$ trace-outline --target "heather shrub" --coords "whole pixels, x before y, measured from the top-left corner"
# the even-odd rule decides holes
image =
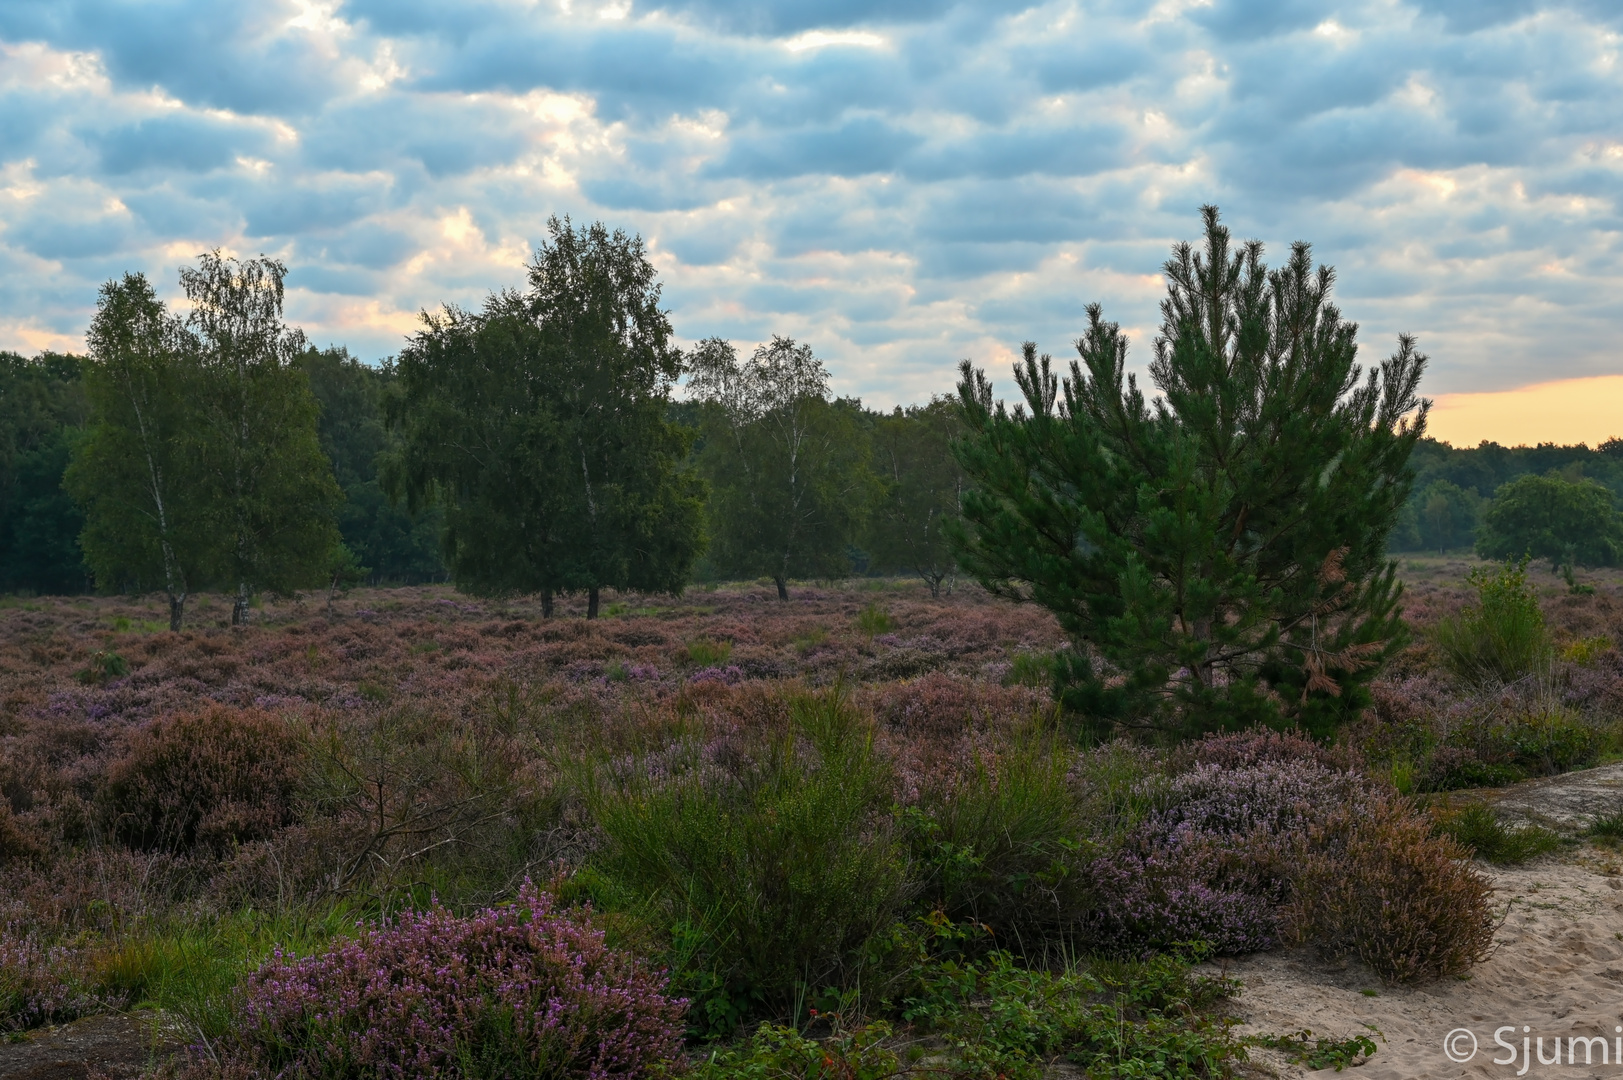
[[[554,910],[554,899],[526,883],[516,904],[460,918],[440,908],[378,923],[312,957],[297,959],[279,954],[247,979],[235,1033],[217,1046],[220,1073],[273,1075],[291,1080],[338,1080],[357,1076],[402,1079],[430,1076],[474,1080],[641,1078],[679,1051],[684,1002],[665,995],[665,977],[604,944],[604,935],[581,918]]]
[[[63,946],[47,947],[16,926],[0,926],[0,1037],[45,1025],[71,1020],[105,1006],[102,1001],[82,988],[76,954]]]
[[[111,836],[137,849],[181,851],[196,847],[221,850],[235,843],[264,838],[294,819],[294,797],[302,766],[303,750],[297,734],[278,716],[253,709],[241,710],[215,704],[202,710],[158,719],[132,735],[123,755],[108,768],[100,799],[103,819]]]
[[[1298,747],[1260,737],[1215,747],[1219,757],[1254,763],[1231,767],[1206,762],[1154,785],[1157,800],[1122,837],[1119,844],[1094,857],[1085,872],[1094,897],[1091,936],[1098,947],[1119,950],[1161,949],[1196,940],[1207,942],[1219,954],[1249,953],[1273,947],[1279,939],[1278,906],[1288,893],[1292,840],[1341,809],[1367,798],[1366,784],[1353,773],[1331,770]],[[1264,755],[1271,749],[1293,751],[1273,758]]]
[[[1507,683],[1548,670],[1554,649],[1534,589],[1526,580],[1526,558],[1517,563],[1512,561],[1499,568],[1478,567],[1469,573],[1468,581],[1477,591],[1477,601],[1456,615],[1443,618],[1433,628],[1431,637],[1441,663],[1457,678],[1469,684]]]
[[[1460,973],[1489,955],[1496,923],[1489,904],[1492,887],[1468,862],[1470,852],[1452,838],[1433,835],[1430,820],[1401,798],[1345,806],[1301,837],[1291,865],[1292,894],[1284,910],[1289,937],[1314,944],[1329,956],[1355,955],[1381,977],[1392,982],[1415,982]]]
[[[781,1015],[808,989],[853,983],[861,972],[865,945],[893,921],[907,897],[908,860],[890,812],[890,770],[875,752],[872,729],[839,691],[790,697],[787,730],[765,735],[757,746],[724,737],[680,742],[668,749],[598,770],[590,796],[593,814],[607,842],[596,863],[612,902],[644,911],[672,942],[674,977],[695,999],[695,1026],[722,1033],[761,1009]]]

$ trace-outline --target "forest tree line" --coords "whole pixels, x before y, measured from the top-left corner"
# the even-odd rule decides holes
[[[782,595],[789,579],[865,573],[918,574],[937,592],[955,571],[942,525],[956,514],[962,479],[951,450],[955,414],[946,400],[881,413],[830,392],[828,371],[807,345],[776,337],[742,358],[719,338],[679,351],[639,238],[555,222],[523,288],[494,293],[479,311],[442,308],[395,358],[368,366],[340,347],[317,348],[282,320],[283,265],[265,258],[239,261],[211,253],[180,273],[186,304],[170,311],[144,277],[131,273],[102,287],[84,355],[0,353],[0,592],[165,591],[178,627],[189,595],[208,589],[233,594],[235,622],[257,592],[446,579],[479,594],[587,594],[592,615],[602,588],[676,592],[693,579],[772,578]]]
[[[949,397],[884,413],[831,393],[828,372],[809,345],[777,336],[742,358],[721,338],[679,351],[639,238],[554,221],[522,288],[495,292],[477,312],[443,307],[395,358],[369,366],[339,347],[317,348],[282,320],[283,266],[207,255],[180,273],[187,311],[170,311],[140,274],[104,285],[84,355],[0,353],[0,592],[166,591],[178,626],[188,595],[204,589],[233,593],[236,620],[257,591],[451,579],[474,593],[586,594],[593,615],[601,588],[676,591],[692,580],[771,579],[784,597],[788,580],[879,573],[919,576],[936,593],[958,571],[949,534],[960,514],[965,478],[953,445],[962,435],[961,403]],[[1553,565],[1611,565],[1623,551],[1614,498],[1623,488],[1623,445],[1454,448],[1426,438],[1413,451],[1416,481],[1387,544],[1393,550],[1450,550],[1473,544],[1487,557],[1547,557]]]

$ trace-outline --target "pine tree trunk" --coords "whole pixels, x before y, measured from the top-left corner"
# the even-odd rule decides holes
[[[542,591],[541,604],[542,602],[542,618],[547,619],[552,618],[554,601],[552,592],[549,588]]]
[[[774,580],[776,584],[779,600],[786,602],[789,598],[785,580],[781,577],[775,577]]]
[[[587,619],[592,620],[598,618],[599,604],[599,592],[598,588],[594,586],[588,590],[588,596]]]
[[[246,625],[247,617],[249,596],[245,583],[239,583],[239,588],[233,603],[231,622],[232,627]]]
[[[179,632],[181,628],[187,596],[183,594],[170,594],[169,598],[170,614],[170,632]]]

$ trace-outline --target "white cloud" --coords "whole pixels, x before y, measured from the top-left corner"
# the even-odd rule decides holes
[[[1340,269],[1343,308],[1378,357],[1398,330],[1418,331],[1434,360],[1431,390],[1458,393],[1618,371],[1614,329],[1623,313],[1623,80],[1616,27],[1598,9],[1519,1],[1469,9],[1452,0],[1352,4],[1314,0],[1049,3],[1026,8],[932,0],[790,0],[768,8],[725,0],[431,5],[413,0],[276,0],[252,9],[176,0],[160,13],[101,0],[15,0],[0,10],[0,348],[57,348],[80,337],[103,280],[142,269],[172,296],[176,265],[210,246],[284,255],[292,266],[290,309],[312,335],[374,358],[396,351],[423,307],[478,303],[489,290],[522,281],[522,264],[554,212],[643,232],[684,340],[722,333],[746,347],[776,332],[808,339],[835,369],[839,389],[882,405],[946,390],[960,356],[1002,367],[1027,337],[1062,356],[1093,299],[1131,331],[1140,364],[1156,321],[1156,271],[1171,241],[1193,235],[1198,204],[1217,201],[1238,233],[1264,238],[1274,253],[1301,237]]]

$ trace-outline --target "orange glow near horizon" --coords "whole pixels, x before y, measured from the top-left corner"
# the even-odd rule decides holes
[[[1534,384],[1509,391],[1436,395],[1428,423],[1428,435],[1459,448],[1474,447],[1485,440],[1509,447],[1545,443],[1568,445],[1584,443],[1593,448],[1611,437],[1623,437],[1623,375],[1607,375]]]

